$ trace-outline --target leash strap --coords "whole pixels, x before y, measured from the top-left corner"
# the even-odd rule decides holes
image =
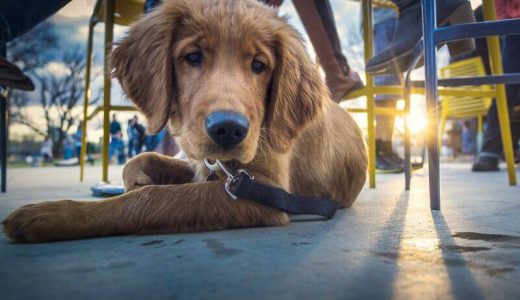
[[[334,216],[338,208],[338,203],[326,198],[300,196],[288,193],[282,189],[271,185],[263,184],[257,182],[244,175],[239,175],[234,194],[240,198],[247,199],[263,205],[279,209],[291,214],[302,214],[317,215],[325,217],[329,219]]]
[[[210,172],[210,174],[206,180],[214,176],[217,171],[221,170],[226,174],[227,178],[224,187],[229,196],[234,200],[238,198],[246,199],[257,203],[284,211],[291,214],[302,214],[323,216],[329,219],[334,216],[339,206],[338,203],[326,198],[302,196],[291,194],[278,187],[266,184],[256,182],[254,176],[248,171],[244,169],[239,169],[234,174],[229,170],[218,160],[213,164],[206,160],[203,161]]]

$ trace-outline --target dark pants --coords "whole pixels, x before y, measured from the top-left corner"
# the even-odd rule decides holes
[[[386,49],[393,39],[395,31],[397,27],[397,18],[391,18],[383,21],[374,25],[374,51],[376,55]],[[398,75],[393,74],[391,75],[381,75],[375,76],[375,83],[377,86],[388,85],[401,85],[401,81]],[[402,97],[395,95],[377,95],[375,99],[376,101],[385,100],[393,100],[395,101]],[[394,116],[389,116],[392,118]]]
[[[484,134],[484,140],[481,155],[498,157],[503,153],[502,142],[496,104],[494,100],[489,109],[486,124],[486,128]],[[502,40],[502,54],[504,73],[509,73],[520,72],[520,35],[513,36],[505,36]],[[513,111],[513,107],[520,105],[520,84],[516,84],[514,85],[506,85],[506,91],[509,113],[511,117]],[[511,129],[513,140],[514,149],[518,150],[518,140],[520,136],[520,124],[519,120],[511,120]]]

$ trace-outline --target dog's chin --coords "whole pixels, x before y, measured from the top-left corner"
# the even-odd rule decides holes
[[[232,147],[226,148],[219,146],[212,145],[203,150],[198,156],[199,159],[206,159],[213,160],[228,161],[235,160],[241,163],[246,164],[253,160],[256,151],[250,151],[250,149],[245,149],[245,147],[241,145],[236,146]]]

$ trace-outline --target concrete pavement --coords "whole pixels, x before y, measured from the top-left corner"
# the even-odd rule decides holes
[[[487,174],[470,173],[470,164],[446,163],[441,165],[442,183],[442,211],[432,212],[429,208],[426,170],[414,173],[411,192],[405,192],[403,175],[377,175],[378,189],[365,188],[352,208],[340,211],[333,220],[309,222],[300,220],[282,228],[259,228],[188,234],[114,237],[31,245],[11,244],[4,235],[0,235],[0,298],[6,299],[389,299],[515,299],[520,293],[520,187],[508,187],[505,171]],[[100,167],[88,167],[86,183],[79,184],[77,168],[13,169],[9,171],[9,192],[0,196],[0,219],[19,206],[44,200],[68,198],[91,201],[89,188],[100,176]],[[113,179],[120,179],[121,167],[110,167]]]

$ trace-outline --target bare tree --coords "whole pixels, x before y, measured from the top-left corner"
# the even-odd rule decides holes
[[[47,70],[41,74],[35,74],[39,105],[43,110],[46,126],[46,128],[39,128],[31,118],[27,111],[28,104],[30,104],[29,94],[25,93],[17,93],[12,97],[11,114],[11,122],[15,122],[26,126],[44,138],[50,138],[53,142],[54,147],[53,151],[56,156],[63,154],[63,145],[68,133],[73,125],[81,118],[81,111],[73,109],[79,104],[83,98],[84,92],[84,73],[86,65],[84,52],[78,46],[70,50],[65,52],[60,62],[64,69],[62,74],[53,73]],[[93,104],[98,102],[102,91],[98,91],[89,103]]]
[[[80,119],[80,113],[73,108],[83,99],[84,87],[84,73],[86,65],[84,50],[78,46],[74,47],[64,53],[61,58],[56,59],[58,40],[53,23],[46,20],[27,33],[8,44],[8,58],[30,76],[36,84],[36,92],[30,92],[13,91],[9,100],[9,124],[17,123],[31,129],[35,134],[44,138],[51,138],[53,142],[55,155],[61,155],[63,148],[63,144],[68,132],[76,121]],[[29,112],[29,108],[37,105],[43,109],[45,121],[45,127],[38,124],[37,119]],[[60,74],[53,73],[48,69],[51,63],[64,67]],[[91,101],[92,104],[99,100],[101,92],[98,91]],[[93,74],[94,78],[100,74]]]
[[[19,67],[25,73],[34,80],[36,74],[36,70],[45,66],[51,59],[49,55],[46,55],[49,51],[56,48],[58,39],[54,30],[53,22],[48,21],[44,21],[28,32],[8,44],[7,58]],[[38,135],[44,137],[48,136],[46,130],[39,128],[31,115],[24,112],[25,108],[31,104],[31,98],[29,93],[17,90],[13,90],[10,94],[8,103],[8,132],[11,124],[16,123],[24,125],[30,128]]]

